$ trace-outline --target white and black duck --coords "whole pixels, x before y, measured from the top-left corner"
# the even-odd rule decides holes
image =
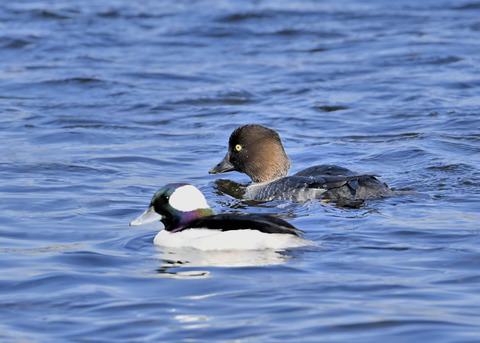
[[[160,220],[165,228],[154,237],[154,244],[162,246],[175,248],[188,247],[204,250],[228,250],[241,249],[245,250],[272,249],[283,249],[311,245],[309,241],[300,236],[305,233],[284,220],[279,218],[264,214],[232,213],[215,214],[213,210],[209,207],[203,194],[195,187],[189,184],[180,183],[176,184],[168,184],[155,193],[147,210],[141,215],[130,223],[131,226],[140,225]]]

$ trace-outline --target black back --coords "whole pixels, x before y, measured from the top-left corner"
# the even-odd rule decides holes
[[[284,220],[273,216],[263,214],[241,213],[224,213],[200,218],[195,220],[182,229],[181,231],[194,228],[205,228],[223,231],[238,230],[246,229],[257,230],[264,233],[274,233],[299,235],[305,233]]]

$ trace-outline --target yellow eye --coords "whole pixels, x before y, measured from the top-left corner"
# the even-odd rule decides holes
[[[242,146],[239,144],[238,143],[235,147],[235,150],[238,151],[242,150]]]

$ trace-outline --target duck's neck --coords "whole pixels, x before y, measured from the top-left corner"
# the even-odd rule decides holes
[[[199,209],[191,211],[185,212],[178,211],[172,216],[162,218],[162,221],[165,226],[165,230],[172,232],[177,232],[182,230],[186,226],[193,221],[200,218],[207,216],[213,215],[216,213],[210,208],[202,208],[204,209]]]
[[[261,148],[265,151],[260,151],[259,156],[267,156],[267,158],[259,159],[254,160],[246,172],[255,183],[269,182],[287,176],[290,168],[290,160],[284,150],[283,146],[274,142],[271,144],[264,144]]]

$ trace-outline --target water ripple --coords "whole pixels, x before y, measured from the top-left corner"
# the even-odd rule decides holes
[[[197,341],[205,336],[211,341],[319,342],[371,341],[430,341],[449,342],[478,340],[478,279],[480,181],[478,95],[478,4],[474,2],[352,2],[312,1],[214,2],[116,1],[94,3],[29,1],[0,3],[0,135],[3,144],[0,159],[0,235],[2,242],[0,340],[15,341],[93,341]],[[245,123],[259,123],[277,130],[292,161],[292,173],[320,162],[338,164],[362,172],[379,174],[396,192],[393,198],[368,201],[358,208],[343,208],[315,200],[300,204],[280,202],[258,203],[241,201],[242,190],[250,181],[247,175],[232,172],[218,177],[207,172],[224,156],[232,130]],[[285,219],[306,232],[306,237],[317,244],[304,249],[239,253],[164,250],[151,243],[162,224],[132,229],[127,223],[145,209],[155,191],[166,182],[191,182],[200,188],[214,210],[265,213]]]

